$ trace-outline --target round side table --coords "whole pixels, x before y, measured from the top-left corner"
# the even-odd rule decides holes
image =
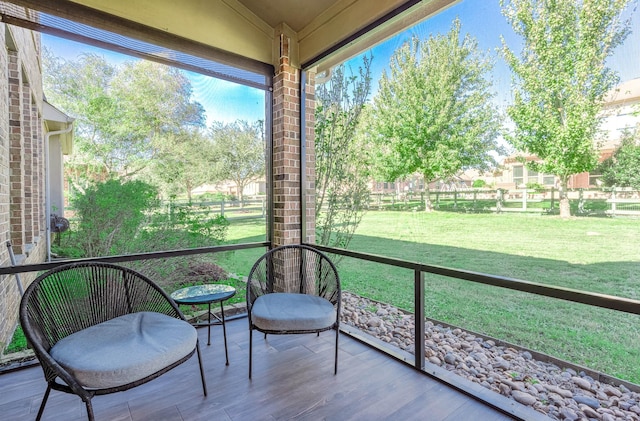
[[[211,325],[216,324],[222,324],[225,350],[226,365],[229,365],[226,334],[225,318],[224,313],[223,302],[236,294],[236,289],[232,286],[220,284],[206,284],[182,288],[170,294],[171,298],[179,305],[193,305],[208,304],[208,318],[207,322],[194,322],[194,326],[208,326],[208,340],[207,345],[211,344]],[[212,322],[211,318],[212,314],[210,304],[220,302],[221,316],[213,315],[216,320]]]

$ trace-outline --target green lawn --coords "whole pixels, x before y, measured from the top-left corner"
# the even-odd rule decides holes
[[[364,216],[349,249],[424,263],[463,269],[587,291],[640,299],[640,218],[574,218],[563,220],[558,217],[529,214],[479,214],[371,211]],[[597,370],[640,384],[640,317],[563,301],[438,276],[426,275],[426,313],[428,317],[507,341]],[[413,271],[348,258],[344,258],[338,265],[344,289],[409,310],[413,310]],[[252,264],[262,253],[262,248],[221,254],[215,260],[227,270],[246,276]],[[237,243],[264,240],[263,219],[231,222],[228,242]]]
[[[482,214],[369,211],[364,217],[349,247],[354,250],[429,264],[464,269],[575,289],[640,299],[640,218],[574,218],[563,220],[557,217],[528,214]],[[563,301],[427,274],[425,302],[428,317],[510,342],[640,384],[640,317]],[[349,258],[343,258],[338,265],[344,289],[409,310],[413,309],[413,271]],[[254,262],[265,252],[263,248],[217,253],[213,260],[228,271],[241,277],[247,276]],[[260,242],[265,239],[265,219],[232,220],[226,243]],[[233,301],[244,300],[242,290]]]
[[[575,218],[564,220],[557,217],[534,215],[457,214],[437,212],[369,212],[364,217],[349,248],[355,250],[430,264],[457,268],[636,299],[640,299],[640,220],[628,218]],[[482,333],[613,375],[640,384],[640,316],[626,314],[433,275],[426,275],[426,312],[428,317]],[[344,289],[410,310],[413,306],[413,273],[408,270],[346,258],[338,264]]]

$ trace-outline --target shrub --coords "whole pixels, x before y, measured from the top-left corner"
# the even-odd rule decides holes
[[[225,269],[211,262],[195,262],[180,273],[175,274],[175,279],[181,279],[184,285],[202,284],[204,283],[219,282],[228,278],[228,274]]]
[[[125,181],[114,179],[92,184],[82,193],[75,196],[72,201],[77,217],[77,244],[84,252],[84,257],[93,257],[125,253],[131,251],[129,246],[131,241],[138,233],[148,211],[157,206],[157,190],[152,186],[139,180]]]

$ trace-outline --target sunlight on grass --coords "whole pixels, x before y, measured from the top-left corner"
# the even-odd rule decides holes
[[[640,220],[628,218],[575,218],[563,220],[556,217],[527,215],[462,214],[413,212],[369,212],[365,216],[350,245],[349,249],[412,261],[468,270],[587,291],[640,299],[640,248]],[[425,278],[425,309],[427,317],[438,320],[598,370],[640,384],[640,369],[637,364],[640,347],[640,316],[634,315],[428,274]],[[413,271],[352,259],[344,259],[339,266],[343,289],[413,311]]]

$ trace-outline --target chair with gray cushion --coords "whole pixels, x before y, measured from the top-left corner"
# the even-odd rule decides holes
[[[249,366],[249,379],[252,373],[252,361],[253,329],[268,334],[291,334],[318,333],[331,329],[335,329],[335,353],[334,374],[337,374],[338,356],[338,345],[341,297],[340,280],[335,266],[326,255],[314,248],[302,245],[287,245],[272,249],[257,260],[250,272],[247,283],[247,306],[250,335]]]
[[[184,362],[197,352],[202,386],[205,397],[207,393],[196,329],[187,322],[177,306],[162,289],[145,276],[127,268],[107,263],[86,262],[63,265],[45,273],[34,280],[25,292],[20,305],[20,321],[26,337],[41,365],[48,385],[36,419],[40,419],[52,389],[78,395],[85,403],[89,420],[94,419],[91,400],[94,396],[123,391],[150,381]]]

